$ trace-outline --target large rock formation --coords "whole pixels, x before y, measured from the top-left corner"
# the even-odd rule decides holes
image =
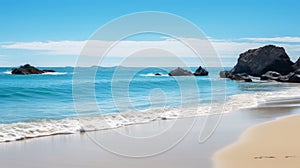
[[[53,70],[40,70],[28,64],[23,65],[25,66],[21,66],[18,68],[13,68],[12,70],[12,74],[19,74],[23,75],[32,74],[40,74],[48,72],[56,72]]]
[[[253,49],[241,54],[238,59],[238,63],[232,69],[228,71],[220,71],[220,77],[224,78],[228,78],[234,80],[239,80],[250,81],[249,78],[251,79],[251,76],[258,77],[262,80],[274,80],[282,82],[300,82],[300,70],[299,71],[299,75],[297,70],[300,69],[300,57],[294,64],[290,59],[283,48],[272,45],[268,45],[257,49]]]
[[[240,54],[239,59],[238,57],[238,62],[230,72],[232,74],[245,73],[252,76],[260,76],[264,74],[269,71],[274,71],[279,73],[285,75],[289,73],[295,69],[292,67],[293,63],[282,47],[277,47],[273,45],[266,45],[268,46],[260,47],[262,48],[248,50],[247,52]]]
[[[169,76],[192,76],[193,74],[193,73],[189,71],[179,67],[178,68],[169,72]]]
[[[196,76],[207,76],[208,75],[208,71],[203,68],[200,66],[199,66],[197,70],[196,69],[195,73],[192,73]]]

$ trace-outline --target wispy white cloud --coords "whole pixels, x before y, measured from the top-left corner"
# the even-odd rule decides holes
[[[41,51],[45,54],[52,55],[74,55],[80,53],[80,52],[86,41],[50,41],[46,42],[17,42],[9,44],[5,44],[1,45],[1,48],[10,49],[19,49],[37,51]]]
[[[116,43],[109,41],[91,40],[93,41],[59,41],[37,42],[24,42],[4,43],[0,44],[1,49],[20,49],[34,51],[43,55],[60,55],[64,56],[73,55],[78,55],[82,54],[90,56],[97,56],[100,51],[106,50],[107,47],[111,46],[110,50],[107,52],[107,56],[116,57],[125,57],[135,55],[140,52],[140,56],[149,57],[161,56],[160,53],[166,54],[163,52],[153,52],[141,52],[148,49],[162,49],[180,57],[186,58],[187,57],[198,57],[190,48],[179,41],[173,40],[165,39],[160,41],[121,41]],[[284,47],[290,56],[295,60],[300,54],[300,37],[277,37],[273,38],[246,38],[234,40],[219,40],[210,38],[209,41],[217,53],[220,58],[233,58],[231,62],[227,62],[226,65],[232,65],[237,61],[235,61],[239,54],[253,48],[256,48],[270,43]],[[184,40],[188,40],[192,45],[194,41],[196,43],[194,44],[206,46],[208,41],[203,41],[196,39],[181,39]],[[209,47],[202,47],[201,57],[209,57],[211,51]],[[85,48],[86,44],[88,44],[89,48]],[[90,62],[94,64],[93,60]]]
[[[90,51],[91,55],[95,54],[98,50],[104,47],[112,44],[112,42],[104,41],[97,41],[59,41],[37,42],[16,42],[11,44],[7,44],[1,45],[1,48],[8,49],[21,49],[26,50],[37,51],[47,55],[79,55],[85,45],[89,42],[88,47]],[[119,56],[129,55],[138,51],[151,48],[159,48],[171,51],[180,55],[183,57],[190,57],[196,55],[188,47],[184,45],[180,42],[175,40],[165,40],[163,41],[121,41],[115,44],[114,45],[109,52],[108,55],[121,57]],[[223,57],[234,56],[239,53],[248,49],[260,46],[263,43],[243,42],[236,41],[218,40],[210,40],[211,43],[215,50]],[[203,41],[202,44],[209,42],[207,41]],[[190,41],[192,43],[191,39],[185,39]]]
[[[291,37],[287,36],[285,37],[281,37],[265,38],[244,38],[242,39],[256,42],[270,42],[285,43],[300,43],[300,37]]]

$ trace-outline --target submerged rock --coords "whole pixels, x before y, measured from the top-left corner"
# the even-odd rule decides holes
[[[36,68],[35,67],[28,64],[23,65],[25,66],[21,66],[18,68],[13,68],[11,73],[14,74],[26,75],[29,74],[40,74],[48,72],[56,72],[53,70],[40,70]]]
[[[169,76],[192,76],[193,74],[193,73],[189,71],[179,67],[178,68],[169,72]]]
[[[233,75],[231,74],[226,77],[232,80],[235,80],[248,82],[252,82],[252,79],[251,78],[248,74],[244,73],[240,73],[242,74],[236,74]]]
[[[228,77],[230,74],[230,72],[226,70],[224,71],[220,71],[219,75],[220,75],[221,78],[228,78]]]
[[[209,72],[200,66],[199,66],[197,70],[195,71],[194,75],[197,76],[207,76]]]

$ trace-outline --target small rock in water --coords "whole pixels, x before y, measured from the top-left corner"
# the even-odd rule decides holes
[[[193,74],[193,73],[180,67],[178,67],[178,68],[169,72],[169,76],[192,76]]]
[[[200,66],[199,67],[195,72],[194,75],[197,76],[207,76],[208,75],[208,71],[203,68]]]
[[[35,74],[40,74],[48,72],[56,72],[53,70],[40,70],[36,68],[35,67],[28,64],[23,65],[25,66],[21,66],[18,68],[13,68],[11,73],[14,74],[22,75]]]

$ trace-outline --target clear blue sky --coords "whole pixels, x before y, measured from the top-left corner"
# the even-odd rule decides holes
[[[91,34],[101,26],[110,20],[129,13],[144,11],[158,11],[169,12],[184,17],[197,25],[210,37],[214,39],[235,40],[243,38],[255,38],[292,37],[300,37],[300,2],[296,0],[283,0],[279,1],[273,0],[248,0],[222,0],[218,1],[214,0],[208,0],[204,1],[198,0],[191,1],[185,0],[180,1],[176,0],[121,0],[117,1],[111,0],[106,0],[102,1],[96,0],[0,0],[0,45],[10,42],[59,41],[67,40],[74,41],[87,40]],[[17,54],[22,55],[23,51],[15,49],[0,49],[0,58],[5,57],[0,63],[0,67],[13,64],[12,59],[18,59]],[[35,51],[26,51],[26,54],[31,54]]]

